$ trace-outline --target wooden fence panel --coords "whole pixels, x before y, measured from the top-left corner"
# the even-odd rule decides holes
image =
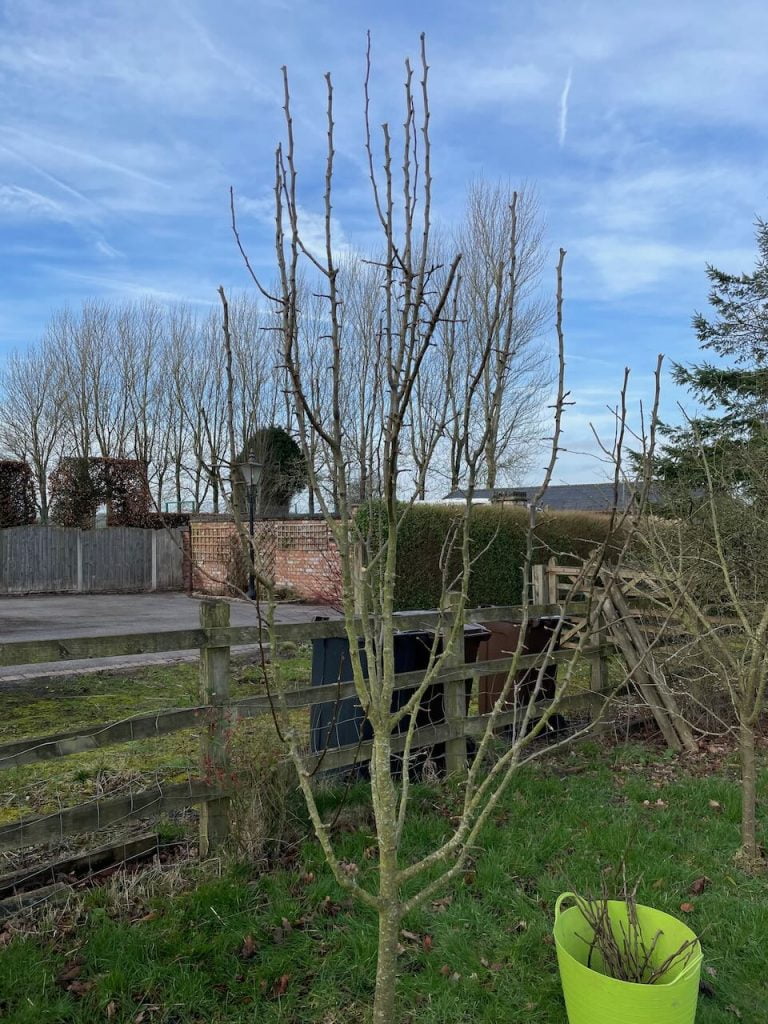
[[[137,592],[157,590],[183,590],[183,568],[182,530],[148,530],[130,527],[113,527],[91,530],[34,525],[0,529],[0,594]]]
[[[78,531],[51,526],[24,526],[0,529],[0,594],[20,594],[40,592],[72,592],[78,590]]]
[[[83,564],[83,591],[91,593],[123,591],[134,592],[150,589],[152,582],[152,531],[123,527],[114,527],[106,529],[96,529],[82,532]]]
[[[153,589],[161,591],[178,591],[184,589],[183,560],[183,550],[182,529],[153,531]]]

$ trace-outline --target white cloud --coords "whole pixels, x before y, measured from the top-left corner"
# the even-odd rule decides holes
[[[566,139],[568,114],[568,104],[572,81],[572,69],[569,69],[560,97],[559,106],[558,140],[561,148],[564,144]]]
[[[325,215],[308,209],[299,203],[298,210],[298,222],[300,238],[304,246],[312,255],[321,260],[325,260],[326,250],[326,230]],[[275,215],[274,200],[270,198],[251,198],[244,196],[236,199],[236,207],[239,212],[253,217],[264,226],[273,230],[269,238],[274,239],[274,219]],[[333,256],[337,259],[345,254],[351,247],[339,219],[332,215],[330,225]]]
[[[104,239],[98,239],[96,242],[96,247],[99,252],[111,259],[115,259],[121,257],[123,254],[117,249],[110,245]]]
[[[544,90],[549,89],[551,78],[550,74],[534,63],[500,63],[466,59],[466,49],[460,59],[451,61],[449,73],[444,69],[434,77],[434,103],[449,102],[455,108],[471,108],[481,105],[493,104],[503,110],[509,103],[539,95]]]
[[[16,185],[0,185],[0,214],[9,217],[42,217],[62,221],[69,221],[69,215],[64,206],[59,202],[47,196],[33,190]]]
[[[49,268],[52,273],[71,282],[78,281],[88,286],[88,293],[93,295],[94,289],[100,293],[113,293],[119,297],[142,299],[148,297],[170,303],[187,303],[204,307],[217,305],[216,287],[212,281],[188,280],[171,280],[159,272],[153,280],[144,280],[128,277],[117,277],[113,275],[72,271],[64,267],[57,266]]]

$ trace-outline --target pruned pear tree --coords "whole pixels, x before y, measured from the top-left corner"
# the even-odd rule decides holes
[[[371,730],[369,774],[377,853],[374,881],[346,869],[316,798],[316,765],[280,684],[278,659],[264,668],[280,732],[290,753],[318,840],[337,883],[378,914],[378,953],[372,1013],[374,1024],[395,1024],[398,936],[405,917],[457,877],[475,849],[481,830],[520,766],[542,754],[541,733],[572,690],[577,659],[599,627],[601,596],[591,585],[607,558],[620,563],[645,494],[643,480],[633,512],[613,513],[609,539],[586,561],[571,590],[590,594],[570,659],[561,664],[553,700],[541,704],[544,682],[565,622],[561,617],[523,698],[515,689],[530,611],[532,564],[547,557],[537,546],[537,507],[554,472],[566,404],[563,311],[563,250],[556,267],[554,363],[558,373],[550,404],[549,451],[537,500],[531,504],[523,578],[525,599],[519,641],[492,713],[477,721],[475,756],[468,761],[463,732],[448,732],[446,766],[461,782],[461,813],[446,837],[409,860],[402,842],[413,810],[412,785],[417,774],[418,716],[423,697],[462,656],[464,622],[476,550],[471,540],[473,488],[488,470],[488,444],[493,444],[497,467],[507,458],[499,417],[486,415],[502,338],[514,333],[515,239],[494,248],[493,285],[481,306],[475,302],[458,311],[464,253],[457,250],[437,257],[432,241],[433,178],[427,54],[422,36],[418,68],[405,61],[402,126],[396,135],[386,122],[374,141],[369,46],[365,84],[365,142],[374,219],[382,236],[377,256],[367,258],[358,274],[350,273],[348,253],[340,260],[334,238],[335,123],[333,81],[326,75],[327,152],[323,179],[324,243],[320,251],[305,240],[297,188],[298,154],[287,70],[283,68],[285,137],[276,148],[274,185],[276,285],[270,286],[254,272],[232,207],[236,241],[276,327],[311,487],[338,547],[341,565],[342,609],[356,694]],[[397,574],[409,570],[398,561],[398,534],[420,492],[421,467],[414,462],[412,432],[417,421],[422,449],[434,453],[458,446],[467,500],[458,507],[437,571],[442,577],[443,601],[430,623],[431,649],[421,682],[398,700],[395,589]],[[432,398],[426,414],[421,395],[451,364],[449,345],[454,329],[472,332],[453,405]],[[359,513],[360,456],[374,462],[363,469],[376,475],[376,500]],[[376,389],[362,428],[349,422],[350,386],[363,396]],[[445,693],[448,724],[465,716],[463,685]],[[623,393],[617,433],[610,447],[618,493],[623,447]],[[366,266],[377,282],[361,312],[356,286]],[[267,629],[274,621],[269,579],[259,579]],[[349,442],[358,430],[367,440],[359,448]],[[503,724],[508,732],[500,749],[496,735]],[[506,224],[515,224],[514,198]]]

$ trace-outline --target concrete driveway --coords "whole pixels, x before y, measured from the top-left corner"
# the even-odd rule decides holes
[[[157,594],[101,595],[52,595],[0,598],[0,642],[29,641],[80,636],[126,634],[178,629],[195,628],[199,625],[199,599],[176,593]],[[0,668],[0,689],[9,690],[24,682],[62,679],[87,672],[120,670],[155,664],[167,664],[198,660],[197,650],[56,663]],[[277,609],[277,620],[281,622],[306,622],[318,615],[335,615],[332,610],[320,605],[284,604]],[[255,625],[255,608],[246,602],[233,600],[230,605],[232,625]],[[246,657],[256,649],[238,648],[238,653]]]

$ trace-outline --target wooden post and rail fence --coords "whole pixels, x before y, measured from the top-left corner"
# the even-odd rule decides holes
[[[160,784],[125,795],[95,799],[45,815],[27,816],[0,827],[0,851],[55,842],[69,835],[88,833],[191,806],[200,806],[200,848],[203,855],[219,848],[230,830],[229,739],[236,721],[273,713],[269,695],[230,699],[230,649],[263,642],[260,626],[231,626],[228,602],[209,598],[200,603],[200,628],[146,633],[0,643],[0,667],[200,649],[200,701],[198,705],[142,714],[121,720],[0,744],[0,771],[130,742],[166,736],[179,730],[201,729],[199,775],[178,783]],[[461,771],[467,760],[467,738],[483,736],[488,715],[469,713],[466,698],[466,681],[505,672],[514,667],[523,670],[571,660],[576,652],[567,648],[546,654],[509,655],[465,664],[461,629],[456,644],[448,652],[433,682],[443,686],[445,721],[416,729],[412,749],[445,743],[447,772]],[[585,601],[563,602],[558,599],[558,567],[536,567],[533,604],[527,608],[513,606],[466,609],[464,622],[521,622],[524,616],[565,616],[574,622],[585,615]],[[604,701],[598,696],[607,689],[607,659],[617,648],[595,629],[591,641],[578,653],[591,664],[591,686],[564,700],[583,709]],[[353,682],[335,683],[287,689],[284,697],[287,708],[299,709],[356,696]],[[277,624],[274,636],[278,644],[347,636],[341,619],[295,624]],[[370,740],[306,755],[307,768],[321,763],[323,772],[352,766],[370,758]],[[451,601],[443,612],[398,613],[397,628],[428,630],[439,626],[447,637],[458,608]],[[423,670],[397,674],[394,689],[416,688],[423,679]],[[499,728],[519,722],[519,709],[499,712],[496,723]],[[402,750],[405,734],[392,736],[393,753]]]

